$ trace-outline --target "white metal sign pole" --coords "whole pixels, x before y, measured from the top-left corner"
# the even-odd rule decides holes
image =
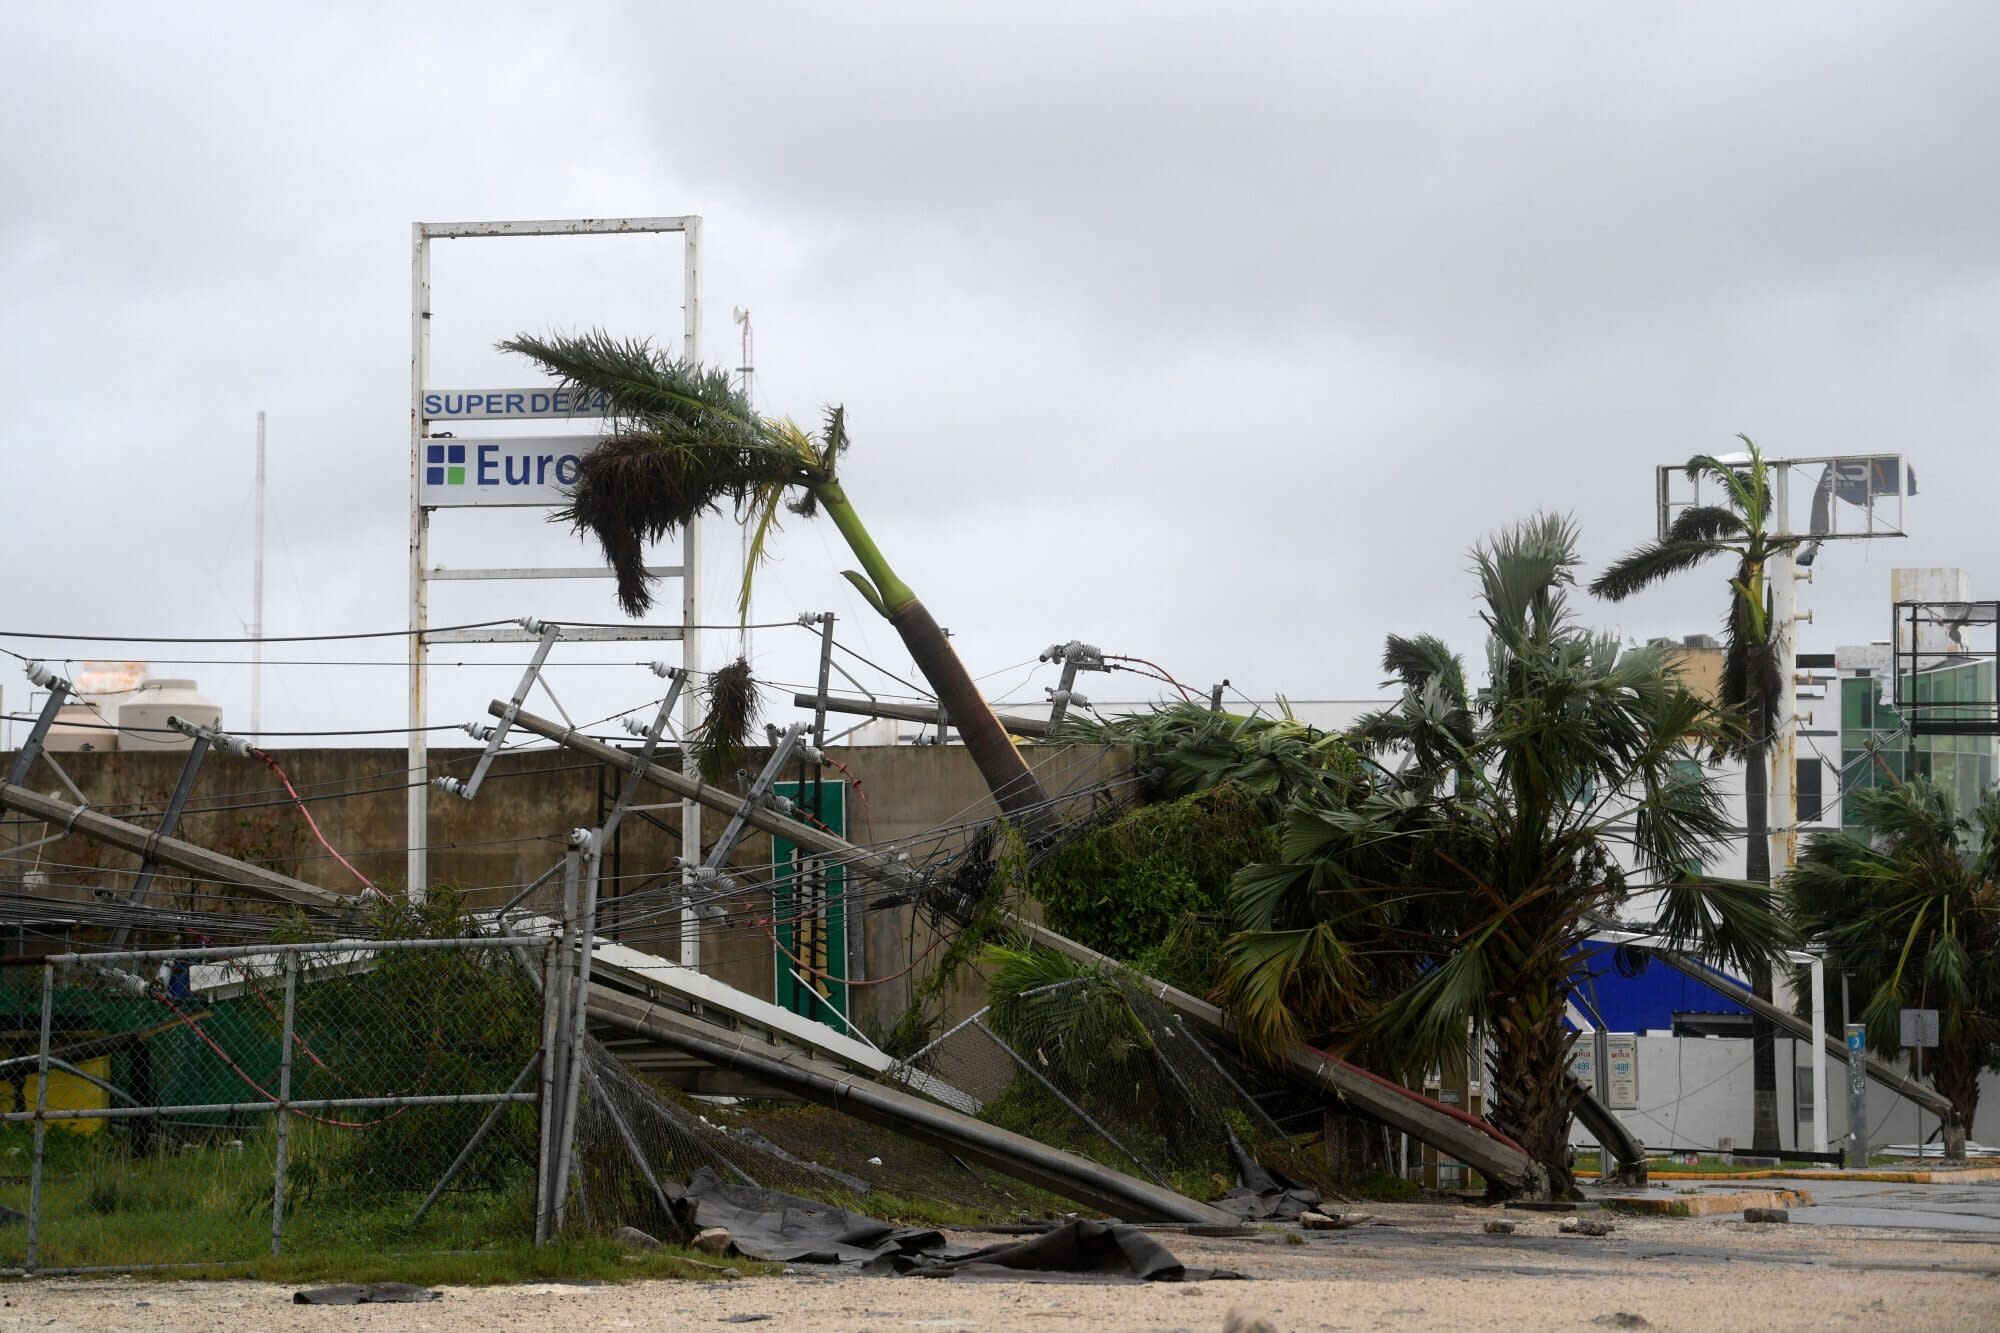
[[[684,529],[682,572],[682,664],[688,676],[682,699],[682,753],[684,773],[693,778],[700,775],[689,744],[701,722],[700,691],[695,687],[701,667],[699,522],[691,518]],[[680,920],[680,964],[693,970],[700,966],[699,916],[692,901],[697,882],[694,870],[703,863],[702,808],[698,801],[682,801],[683,904]],[[691,216],[684,220],[684,305],[683,358],[691,364],[699,363],[701,304],[700,269],[701,219]]]
[[[428,791],[426,664],[428,532],[429,510],[422,504],[425,424],[423,398],[428,379],[431,296],[428,228],[422,222],[413,224],[413,273],[410,442],[411,528],[409,546],[409,622],[408,777],[406,890],[411,901],[421,903],[427,895]]]
[[[1778,662],[1778,692],[1769,756],[1771,768],[1767,817],[1771,882],[1775,886],[1796,864],[1798,843],[1796,663],[1797,570],[1793,550],[1786,549],[1773,556],[1766,574],[1772,588],[1772,639]],[[1776,522],[1774,535],[1782,538],[1790,535],[1789,492],[1790,464],[1781,461],[1772,468]]]
[[[412,296],[411,519],[409,551],[409,777],[407,890],[412,900],[422,902],[428,887],[427,649],[429,642],[490,643],[534,642],[535,635],[520,627],[428,631],[428,582],[432,580],[525,580],[611,577],[604,567],[446,568],[429,565],[429,515],[434,508],[547,507],[563,504],[565,489],[574,484],[580,456],[598,443],[599,435],[473,437],[430,437],[430,422],[602,417],[607,404],[558,385],[433,391],[429,385],[431,315],[430,242],[450,238],[660,233],[684,234],[684,358],[698,360],[700,310],[699,217],[661,217],[414,224]],[[699,643],[691,627],[699,622],[698,529],[692,522],[685,531],[683,565],[646,568],[649,576],[683,578],[682,623],[674,626],[570,627],[563,636],[574,643],[682,639],[684,667],[699,670]],[[684,805],[682,831],[690,864],[700,865],[701,825],[698,805]],[[692,908],[682,910],[681,957],[693,966],[699,954]],[[684,739],[699,725],[701,712],[691,690],[683,706]]]

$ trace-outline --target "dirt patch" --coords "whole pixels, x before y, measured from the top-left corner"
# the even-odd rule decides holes
[[[724,1283],[543,1284],[483,1289],[448,1288],[433,1305],[322,1310],[291,1305],[292,1288],[266,1284],[47,1280],[0,1287],[0,1329],[332,1329],[344,1329],[711,1328],[730,1323],[827,1333],[916,1328],[1022,1330],[1061,1326],[1099,1331],[1163,1328],[1252,1328],[1260,1318],[1276,1329],[1523,1327],[1701,1329],[1744,1326],[1747,1311],[1759,1329],[1819,1329],[1832,1325],[1956,1328],[1991,1324],[2000,1244],[1954,1243],[1943,1256],[1934,1237],[1897,1238],[1833,1229],[1745,1228],[1717,1220],[1628,1217],[1610,1237],[1562,1236],[1559,1217],[1513,1214],[1513,1234],[1486,1234],[1494,1210],[1432,1205],[1383,1205],[1380,1226],[1310,1234],[1293,1243],[1276,1230],[1245,1240],[1161,1234],[1185,1264],[1241,1270],[1249,1281],[1171,1285],[1088,1287],[875,1278],[807,1272]],[[967,1232],[955,1238],[977,1245],[988,1238]]]

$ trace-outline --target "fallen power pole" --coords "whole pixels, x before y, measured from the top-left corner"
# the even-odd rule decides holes
[[[1808,1022],[1774,1005],[1685,955],[1651,945],[1638,945],[1682,974],[1705,985],[1809,1043],[1812,1033]],[[1864,1055],[1866,1077],[1942,1117],[1952,1114],[1951,1102],[1936,1091],[1900,1073],[1871,1055]],[[1841,1037],[1828,1034],[1823,1036],[1824,1050],[1844,1064],[1849,1062],[1849,1053]]]
[[[750,826],[782,837],[809,852],[839,858],[847,868],[912,891],[924,887],[924,878],[899,858],[856,845],[817,827],[780,814],[766,806],[752,804],[745,810],[742,796],[654,763],[641,765],[643,778],[662,788],[733,817],[741,811]],[[522,710],[513,714],[512,724],[622,772],[631,773],[640,762],[634,754],[582,735],[565,726]],[[495,699],[488,710],[497,716],[505,713],[510,706]],[[692,861],[698,854],[697,849],[683,849]]]
[[[924,1099],[871,1081],[864,1076],[793,1052],[783,1052],[749,1037],[716,1029],[684,1014],[592,984],[587,1005],[593,1019],[899,1133],[1128,1220],[1218,1224],[1236,1223],[1239,1219],[1193,1199]]]
[[[323,910],[350,907],[354,899],[143,827],[107,816],[90,808],[49,797],[17,784],[0,783],[0,811],[9,809],[199,877],[243,888],[261,897],[293,905]]]
[[[1335,1097],[1359,1111],[1448,1152],[1502,1185],[1518,1188],[1526,1183],[1533,1162],[1527,1153],[1469,1117],[1462,1118],[1391,1082],[1299,1043],[1286,1060],[1294,1078]],[[922,878],[905,864],[760,806],[751,808],[749,823],[786,838],[811,851],[842,858],[851,867],[907,889],[922,888]],[[636,757],[532,714],[517,711],[514,725],[622,771],[634,771]],[[645,766],[644,776],[653,783],[709,807],[734,814],[743,805],[740,797],[655,764]],[[1234,1036],[1221,1009],[1151,980],[1145,987],[1182,1014],[1233,1042]],[[1095,966],[1118,969],[1121,965],[1045,928],[1017,920],[1016,924],[1041,944]],[[509,705],[495,700],[491,711],[500,714]]]
[[[1455,1114],[1400,1085],[1294,1040],[1282,1051],[1285,1070],[1292,1079],[1325,1093],[1348,1107],[1444,1151],[1498,1183],[1516,1189],[1526,1186],[1534,1161],[1524,1150],[1464,1113]],[[1223,1009],[1159,981],[1137,975],[1119,962],[1035,923],[1011,916],[1007,923],[1042,946],[1108,975],[1131,974],[1146,992],[1218,1038],[1237,1046],[1238,1034]]]

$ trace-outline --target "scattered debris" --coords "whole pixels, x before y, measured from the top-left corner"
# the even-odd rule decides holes
[[[1595,1219],[1571,1217],[1562,1221],[1559,1227],[1560,1232],[1568,1234],[1576,1234],[1599,1237],[1611,1234],[1615,1228],[1611,1223]]]
[[[628,1249],[639,1250],[655,1250],[661,1248],[661,1241],[644,1231],[628,1225],[618,1227],[611,1237],[614,1242]]]
[[[1490,1220],[1484,1223],[1483,1229],[1486,1234],[1506,1235],[1516,1233],[1518,1223],[1504,1220]]]
[[[743,1276],[741,1270],[732,1265],[725,1265],[684,1257],[678,1261],[684,1265],[712,1272],[723,1278],[735,1279]],[[789,1273],[795,1271],[788,1268],[784,1272]]]
[[[1300,1226],[1307,1230],[1344,1230],[1372,1224],[1378,1220],[1375,1215],[1361,1212],[1336,1215],[1330,1215],[1314,1211],[1306,1211],[1299,1214],[1297,1220]]]
[[[743,1313],[730,1315],[722,1318],[718,1321],[729,1324],[739,1324],[766,1321],[772,1319],[773,1315],[758,1313]]]
[[[933,1251],[891,1252],[862,1266],[866,1273],[987,1281],[1082,1283],[1184,1282],[1240,1279],[1245,1275],[1229,1269],[1188,1269],[1158,1241],[1134,1225],[1078,1220],[1033,1238],[972,1251],[946,1246]]]
[[[441,1292],[411,1284],[395,1282],[378,1282],[365,1284],[344,1284],[295,1292],[292,1303],[306,1305],[346,1306],[377,1303],[421,1303],[439,1299]]]
[[[1744,1210],[1743,1218],[1746,1223],[1789,1223],[1789,1209],[1782,1207],[1749,1207]]]
[[[1621,1328],[1647,1328],[1652,1326],[1644,1317],[1633,1313],[1620,1311],[1593,1318],[1592,1324]]]

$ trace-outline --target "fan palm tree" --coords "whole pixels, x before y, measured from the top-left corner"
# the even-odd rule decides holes
[[[1463,664],[1435,639],[1391,639],[1384,663],[1403,688],[1398,703],[1358,723],[1355,740],[1373,751],[1395,746],[1409,761],[1398,771],[1379,767],[1358,799],[1308,788],[1286,811],[1279,863],[1247,867],[1231,884],[1233,925],[1218,993],[1246,1032],[1268,1044],[1320,1037],[1382,1072],[1409,1075],[1464,1054],[1469,1026],[1490,1035],[1491,1119],[1540,1163],[1548,1193],[1572,1193],[1567,1134],[1580,1092],[1567,1067],[1574,1036],[1563,1020],[1592,917],[1625,897],[1618,847],[1661,887],[1663,934],[1743,963],[1767,961],[1788,936],[1765,887],[1738,881],[1687,882],[1681,870],[1728,832],[1722,805],[1709,780],[1680,761],[1726,733],[1722,715],[1683,686],[1668,654],[1656,649],[1621,650],[1614,638],[1579,627],[1566,601],[1577,563],[1574,529],[1567,520],[1543,516],[1499,535],[1473,553],[1482,587],[1489,687],[1469,694]]]
[[[1684,470],[1690,480],[1716,485],[1725,502],[1691,506],[1677,514],[1664,539],[1639,546],[1618,559],[1591,584],[1591,592],[1617,603],[1668,578],[1721,557],[1732,563],[1729,608],[1724,624],[1724,665],[1719,700],[1743,720],[1740,739],[1724,748],[1744,761],[1746,879],[1767,884],[1771,878],[1768,799],[1771,733],[1788,665],[1781,660],[1766,569],[1775,556],[1809,543],[1810,536],[1778,535],[1769,472],[1758,447],[1747,435],[1738,435],[1747,448],[1747,462],[1704,455],[1689,459]],[[1774,1033],[1770,1021],[1753,1015],[1753,1141],[1757,1152],[1779,1152]],[[1768,970],[1752,970],[1752,990],[1766,1001],[1773,996]]]
[[[848,443],[842,408],[831,408],[817,436],[789,420],[757,415],[723,370],[676,361],[641,340],[622,340],[594,331],[570,336],[519,336],[500,343],[501,349],[527,356],[564,384],[605,394],[611,406],[612,433],[582,460],[569,504],[553,517],[595,537],[616,575],[620,605],[636,618],[653,602],[643,547],[681,528],[700,514],[730,507],[751,529],[750,557],[738,609],[747,618],[752,573],[780,522],[782,508],[808,518],[824,510],[862,567],[844,575],[894,627],[955,726],[1004,815],[1034,828],[1046,807],[1043,791],[926,607],[891,568],[839,483],[836,466]]]
[[[1989,792],[1972,822],[1961,815],[1950,791],[1924,778],[1893,787],[1855,790],[1846,797],[1861,826],[1860,836],[1843,831],[1815,834],[1784,886],[1788,912],[1801,933],[1824,944],[1829,965],[1854,977],[1868,998],[1864,1016],[1871,1047],[1886,1057],[1898,1055],[1899,1010],[1909,1007],[1937,1009],[1940,1045],[1926,1056],[1926,1076],[1953,1107],[1943,1131],[1947,1156],[1961,1159],[1977,1107],[1979,1074],[2000,1067],[2000,792]]]

